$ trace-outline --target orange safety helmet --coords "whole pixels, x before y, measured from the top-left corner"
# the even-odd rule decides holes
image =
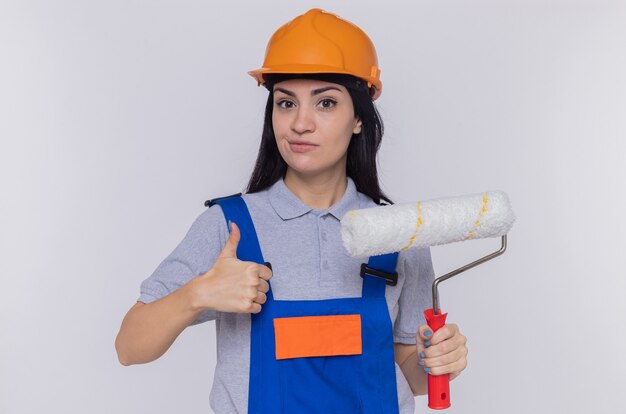
[[[262,68],[248,72],[261,85],[265,83],[264,74],[296,74],[329,73],[353,75],[366,81],[373,101],[382,93],[382,85],[375,47],[367,34],[355,25],[331,13],[318,9],[311,9],[279,28],[273,35],[268,43]]]

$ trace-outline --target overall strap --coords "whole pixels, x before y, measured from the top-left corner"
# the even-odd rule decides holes
[[[213,200],[211,205],[218,204],[222,209],[227,223],[230,221],[236,223],[240,231],[240,239],[237,250],[237,258],[244,261],[249,261],[264,264],[263,256],[260,247],[255,229],[248,209],[243,199],[239,194],[234,196],[221,198]]]
[[[362,270],[363,282],[362,297],[367,298],[376,298],[385,297],[385,291],[387,283],[386,279],[376,276],[372,274],[368,274],[367,270]],[[391,275],[395,275],[397,281],[396,265],[397,265],[398,252],[395,252],[387,254],[374,256],[369,257],[367,267],[376,271],[383,272]]]
[[[261,264],[265,264],[253,223],[246,204],[240,194],[231,196],[212,200],[210,205],[219,204],[223,211],[226,221],[234,222],[240,230],[241,236],[237,249],[237,257],[241,260],[255,262]],[[271,412],[265,408],[267,402],[263,393],[266,387],[262,384],[266,378],[262,378],[262,369],[265,347],[264,330],[271,328],[263,318],[263,313],[251,314],[250,349],[250,378],[248,390],[249,400],[248,413],[262,413]],[[265,306],[273,301],[273,297],[271,287],[267,294],[267,301]]]

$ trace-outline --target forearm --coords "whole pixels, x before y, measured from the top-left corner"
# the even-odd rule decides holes
[[[155,360],[164,354],[181,332],[194,321],[202,311],[192,307],[191,290],[185,285],[168,295],[151,303],[135,305],[125,316],[115,342],[116,349],[120,363],[126,365],[146,363]]]
[[[424,370],[423,367],[418,365],[418,358],[417,351],[414,351],[399,365],[412,391],[414,396],[427,394],[428,391],[427,386],[427,374]]]

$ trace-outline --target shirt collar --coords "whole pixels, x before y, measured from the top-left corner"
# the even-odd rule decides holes
[[[270,203],[278,215],[284,220],[295,218],[303,215],[313,210],[313,209],[301,201],[284,183],[283,177],[281,178],[268,189]],[[346,190],[340,201],[336,203],[326,210],[322,210],[322,214],[329,213],[339,220],[349,211],[355,209],[359,209],[358,194],[355,184],[350,177],[347,177],[347,185]]]

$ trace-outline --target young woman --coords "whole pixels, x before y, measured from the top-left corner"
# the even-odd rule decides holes
[[[422,310],[429,307],[433,272],[429,248],[371,257],[365,262],[348,256],[341,242],[340,219],[350,210],[375,206],[391,200],[383,194],[378,183],[376,157],[384,129],[373,102],[382,91],[374,45],[361,29],[330,13],[314,8],[281,27],[270,40],[263,68],[249,73],[269,90],[261,143],[256,165],[245,193],[209,201],[209,208],[198,217],[181,243],[141,285],[141,296],[125,317],[115,344],[122,365],[150,362],[160,357],[187,326],[215,319],[218,357],[210,400],[215,413],[414,413],[414,395],[426,394],[426,375],[450,374],[452,380],[466,367],[466,339],[455,324],[448,324],[433,334],[422,318]]]

